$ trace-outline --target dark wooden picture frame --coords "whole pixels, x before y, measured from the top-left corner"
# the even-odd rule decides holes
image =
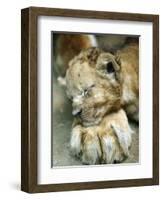
[[[21,190],[30,193],[43,192],[64,191],[71,190],[94,189],[136,186],[159,185],[159,15],[123,13],[109,12],[90,11],[76,10],[62,9],[48,8],[30,7],[28,8],[22,9],[21,14],[21,85]],[[39,185],[37,182],[37,133],[37,20],[39,16],[59,16],[81,18],[101,19],[120,20],[133,21],[148,22],[152,22],[153,26],[153,177],[149,178],[126,180],[105,181],[91,182],[55,184]]]

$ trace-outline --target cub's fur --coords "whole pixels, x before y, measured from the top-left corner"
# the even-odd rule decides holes
[[[82,51],[79,55],[72,59],[69,63],[69,67],[66,74],[66,83],[67,93],[68,97],[72,100],[73,110],[73,114],[75,115],[80,112],[80,117],[82,118],[84,126],[88,126],[98,124],[106,114],[121,109],[119,108],[124,108],[129,116],[134,119],[138,121],[139,93],[139,85],[138,74],[139,70],[138,61],[138,45],[133,43],[127,46],[113,55],[107,52],[103,52],[103,51],[97,48],[91,48]]]
[[[131,134],[132,132],[129,126],[125,111],[122,109],[125,109],[128,115],[138,121],[138,102],[139,98],[138,69],[138,45],[134,43],[127,46],[113,55],[96,48],[90,48],[83,51],[69,62],[69,67],[66,74],[66,80],[67,96],[72,100],[73,114],[75,117],[77,122],[72,130],[71,141],[71,147],[72,151],[75,155],[79,155],[83,163],[89,164],[106,163],[121,162],[125,157],[129,156],[129,148],[131,144]]]

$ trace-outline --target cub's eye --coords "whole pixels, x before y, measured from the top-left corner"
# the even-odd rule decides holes
[[[113,73],[115,72],[115,70],[112,62],[108,62],[106,66],[107,73],[110,73],[108,74]]]
[[[84,92],[84,96],[87,96],[89,94],[89,90],[87,89],[85,89]]]
[[[90,96],[92,91],[92,88],[95,87],[95,84],[92,84],[92,85],[85,89],[84,90],[83,92],[84,96]]]

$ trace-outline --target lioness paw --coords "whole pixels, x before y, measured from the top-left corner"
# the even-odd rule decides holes
[[[72,129],[71,142],[70,141],[71,152],[76,156],[80,158],[83,164],[87,164],[91,165],[96,164],[109,164],[122,162],[125,158],[129,156],[129,148],[131,144],[131,133],[130,131],[126,132],[118,127],[114,125],[109,128],[109,130],[105,131],[100,130],[98,127],[87,127],[87,128],[80,126],[82,125],[77,125]]]

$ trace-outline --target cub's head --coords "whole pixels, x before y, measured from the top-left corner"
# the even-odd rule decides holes
[[[90,126],[98,124],[107,113],[118,110],[121,105],[121,95],[122,91],[120,71],[120,67],[116,61],[114,56],[112,54],[104,52],[97,48],[90,48],[83,51],[77,56],[72,59],[69,63],[69,67],[66,74],[66,81],[67,95],[72,101],[73,110],[72,113],[75,116],[80,119],[84,126]]]

